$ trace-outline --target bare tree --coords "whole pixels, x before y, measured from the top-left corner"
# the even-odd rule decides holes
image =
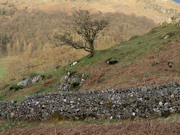
[[[92,57],[94,54],[95,53],[94,44],[95,39],[97,39],[99,33],[109,25],[109,22],[106,20],[100,17],[98,18],[94,16],[96,15],[90,13],[88,10],[80,10],[73,13],[73,18],[70,25],[69,26],[71,30],[69,31],[67,31],[62,34],[55,34],[54,36],[57,40],[62,42],[63,44],[60,45],[68,45],[76,49],[83,49],[88,52],[90,53],[90,57]],[[73,39],[74,35],[74,34],[78,34],[81,38],[79,40],[75,39]]]

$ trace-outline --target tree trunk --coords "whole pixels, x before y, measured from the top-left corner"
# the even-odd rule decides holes
[[[95,52],[94,48],[94,44],[93,41],[90,45],[90,57],[89,55],[90,58],[94,56]]]

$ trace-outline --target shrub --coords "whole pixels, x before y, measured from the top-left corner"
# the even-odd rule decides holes
[[[19,85],[12,85],[9,90],[13,90],[17,91],[21,89],[24,89],[26,87],[22,85],[17,86]]]
[[[75,87],[79,86],[80,83],[78,82],[74,82],[71,84],[73,88],[77,88]]]
[[[110,59],[106,62],[110,65],[113,65],[118,63],[120,61],[117,59],[112,59],[114,58]]]
[[[139,35],[135,35],[131,37],[130,40],[137,39],[135,38],[141,37]]]

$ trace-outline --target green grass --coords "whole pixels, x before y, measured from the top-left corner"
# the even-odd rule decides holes
[[[0,58],[0,80],[7,78],[6,77],[7,69],[8,63],[10,59],[6,58],[8,59],[2,58]]]
[[[5,77],[6,69],[4,67],[0,67],[0,79],[6,78]]]
[[[79,60],[80,62],[76,65],[67,69],[70,71],[75,71],[79,68],[77,67],[82,67],[87,65],[90,66],[98,66],[99,63],[97,62],[105,62],[109,59],[113,58],[118,59],[120,63],[125,63],[123,64],[132,63],[142,58],[151,54],[157,54],[161,52],[161,48],[164,44],[175,41],[180,38],[180,27],[178,27],[174,25],[169,24],[167,27],[161,26],[157,27],[153,29],[148,33],[142,36],[133,36],[129,41],[123,42],[111,48],[103,50],[96,51],[96,53],[94,57],[90,58],[87,56],[80,59]],[[169,38],[165,39],[163,38],[167,35],[170,35]]]

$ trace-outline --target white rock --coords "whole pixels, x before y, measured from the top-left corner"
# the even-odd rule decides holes
[[[137,114],[134,112],[131,114],[134,116]]]
[[[159,102],[159,105],[162,106],[164,104],[161,102]]]
[[[11,117],[14,117],[15,114],[12,112],[10,114]]]
[[[170,18],[169,17],[167,21],[165,21],[169,24],[172,23],[172,19]]]
[[[169,35],[167,35],[163,38],[165,39],[169,38]]]
[[[28,78],[18,83],[17,85],[20,86],[20,85],[25,86],[32,84],[32,79],[30,78]]]
[[[32,80],[33,85],[34,84],[38,82],[41,78],[41,75],[37,75],[39,76],[35,76]]]
[[[77,62],[74,62],[70,65],[73,66],[74,66],[79,62],[75,61]]]
[[[66,102],[68,100],[64,99],[63,101]]]

